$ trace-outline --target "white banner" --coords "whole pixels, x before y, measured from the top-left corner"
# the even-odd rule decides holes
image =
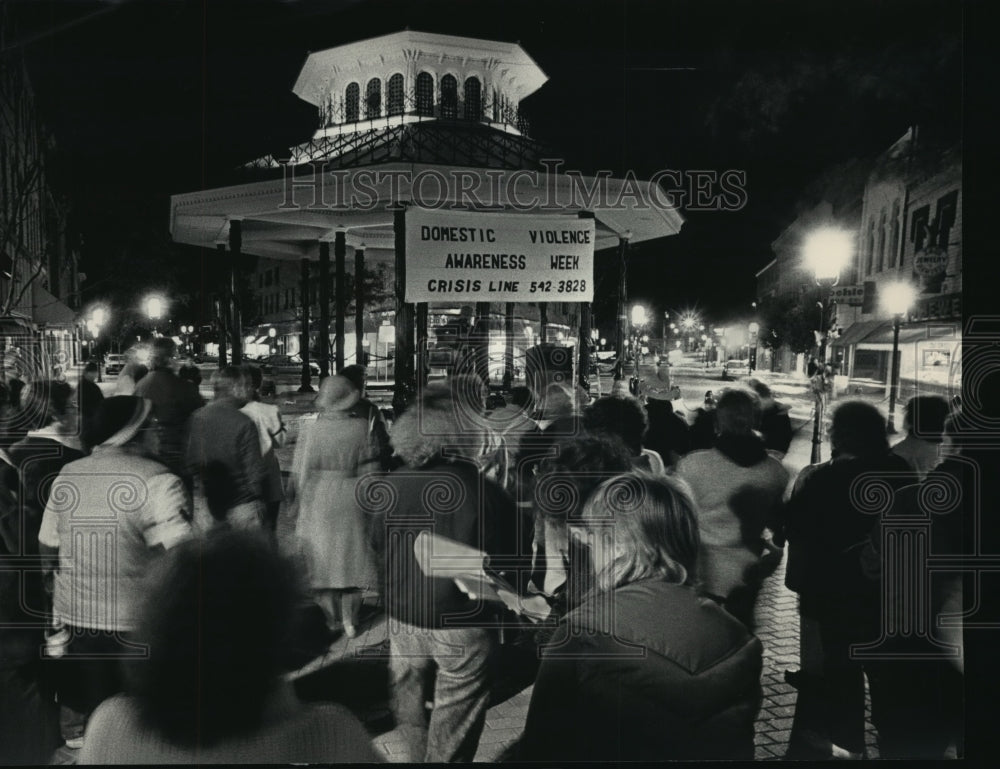
[[[514,213],[483,213],[459,211],[440,211],[412,208],[406,212],[406,302],[500,301],[507,302],[590,302],[593,296],[595,220],[566,216],[523,215]]]

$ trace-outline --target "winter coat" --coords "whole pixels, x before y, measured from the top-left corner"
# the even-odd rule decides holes
[[[648,761],[716,759],[753,760],[754,750],[754,722],[761,703],[762,648],[759,640],[712,601],[698,596],[693,589],[651,578],[620,587],[609,594],[597,594],[564,619],[544,655],[534,687],[518,759],[534,761]],[[615,622],[608,623],[609,607]]]

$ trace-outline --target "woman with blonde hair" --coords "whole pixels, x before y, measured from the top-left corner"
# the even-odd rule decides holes
[[[687,487],[677,480],[630,472],[602,483],[570,523],[570,531],[594,576],[594,588],[581,605],[564,619],[545,650],[532,696],[519,758],[536,761],[645,761],[754,758],[754,721],[760,706],[761,643],[712,601],[695,592],[699,538],[695,507]]]

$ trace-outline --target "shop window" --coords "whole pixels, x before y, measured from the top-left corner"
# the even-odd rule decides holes
[[[360,87],[358,83],[352,83],[347,86],[345,97],[345,122],[358,122],[360,115]]]
[[[935,221],[933,229],[934,242],[940,249],[947,249],[951,230],[955,224],[957,208],[958,189],[940,198],[937,203]]]
[[[389,78],[387,87],[388,91],[387,98],[387,115],[400,115],[404,113],[404,79],[402,74],[397,73]]]
[[[434,112],[434,83],[433,76],[427,72],[421,72],[416,79],[416,105],[418,114],[424,116],[433,116]]]
[[[913,252],[917,253],[921,252],[927,244],[929,239],[929,206],[924,206],[915,211],[913,215],[911,227],[910,238],[914,245]]]
[[[367,119],[372,119],[381,117],[381,81],[377,78],[373,78],[368,83],[366,89],[366,106],[365,115]]]
[[[457,80],[453,75],[447,74],[441,80],[441,116],[445,118],[457,118],[458,114],[458,103]]]
[[[464,94],[463,115],[466,120],[478,121],[482,119],[482,91],[479,79],[475,77],[468,77],[464,84]]]

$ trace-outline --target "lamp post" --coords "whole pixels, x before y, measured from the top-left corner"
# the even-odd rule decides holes
[[[633,395],[638,396],[639,392],[639,367],[640,343],[640,332],[645,325],[648,319],[646,308],[642,304],[637,304],[632,307],[631,313],[632,335],[634,342],[632,346],[632,350],[634,365],[634,370],[629,389]]]
[[[899,347],[899,335],[901,323],[903,318],[915,301],[916,295],[916,289],[910,284],[904,281],[897,281],[885,285],[880,293],[882,298],[882,305],[884,310],[893,316],[893,342],[890,372],[890,383],[887,430],[891,434],[896,432],[895,425],[895,406],[898,395],[900,372]]]
[[[813,271],[815,282],[824,291],[823,298],[818,304],[820,309],[818,354],[820,370],[819,388],[814,385],[815,411],[811,461],[814,464],[821,462],[822,427],[823,411],[825,404],[825,369],[826,347],[825,310],[829,302],[829,292],[839,281],[841,271],[847,266],[853,254],[854,246],[854,235],[850,232],[833,227],[823,227],[810,233],[803,245],[803,257],[806,264]]]
[[[154,337],[158,335],[157,323],[163,316],[166,302],[158,295],[151,295],[145,298],[144,305],[146,313],[152,324]]]
[[[277,351],[277,343],[276,341],[277,331],[275,327],[271,326],[268,330],[269,344],[269,348],[270,354],[275,354]]]
[[[759,324],[756,322],[751,322],[748,326],[750,344],[749,363],[748,369],[751,374],[756,371]]]
[[[91,343],[91,357],[93,357],[97,348],[97,343],[102,329],[108,318],[108,312],[105,307],[98,305],[93,307],[90,311],[86,326],[91,333],[93,340]],[[103,381],[102,376],[102,362],[99,355],[97,362],[98,364],[98,382]]]

